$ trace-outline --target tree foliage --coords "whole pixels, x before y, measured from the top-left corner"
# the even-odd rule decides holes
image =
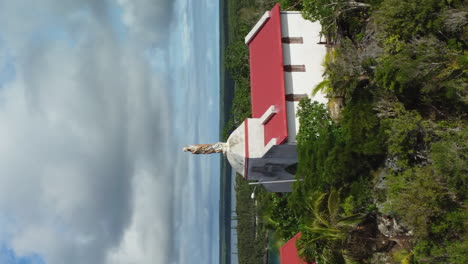
[[[450,192],[453,193],[461,199],[466,199],[468,195],[461,187],[464,186],[468,186],[468,129],[465,124],[461,127],[456,127],[442,134],[442,139],[439,141],[431,145],[430,158],[433,162],[434,170],[437,175],[441,175]]]
[[[246,79],[248,80],[249,72],[249,61],[248,48],[243,41],[237,41],[229,45],[225,53],[225,66],[235,81]]]
[[[360,97],[367,104],[360,101],[353,102],[344,110],[342,120],[338,123],[334,122],[330,117],[324,105],[312,102],[308,99],[300,100],[298,113],[299,121],[301,125],[297,136],[298,144],[297,148],[299,161],[297,176],[305,179],[304,184],[298,184],[298,191],[303,188],[325,189],[329,186],[349,183],[363,175],[367,175],[381,159],[384,152],[382,145],[384,138],[380,130],[380,123],[372,109],[372,105],[365,96],[356,94],[356,98]]]
[[[236,200],[237,198],[236,208],[237,221],[238,253],[239,263],[254,264],[261,263],[266,252],[266,246],[268,243],[268,234],[265,222],[256,222],[265,206],[263,203],[256,203],[256,201],[251,198],[251,194],[254,190],[253,186],[248,184],[241,175],[237,174],[236,177]],[[268,193],[261,187],[255,189],[256,195],[258,197],[262,197]]]
[[[277,238],[282,241],[287,241],[296,234],[299,227],[299,220],[296,214],[288,205],[288,199],[286,196],[282,196],[273,194],[266,197],[267,201],[264,201],[267,205],[262,213],[263,220],[274,230]]]
[[[279,0],[280,5],[283,10],[302,10],[303,8],[302,0]]]
[[[330,51],[325,63],[325,80],[316,88],[326,92],[331,96],[345,96],[345,106],[338,121],[331,121],[324,107],[310,102],[301,102],[298,114],[301,125],[297,139],[299,160],[297,177],[305,180],[295,183],[293,194],[289,198],[290,205],[298,211],[308,211],[301,202],[306,200],[311,190],[327,190],[331,187],[343,187],[344,198],[342,205],[346,212],[370,212],[380,207],[368,203],[379,200],[385,202],[386,211],[399,219],[414,232],[413,250],[410,255],[416,263],[466,263],[466,258],[462,252],[467,251],[467,210],[466,206],[468,171],[466,116],[468,108],[468,65],[467,61],[468,15],[465,0],[425,0],[419,1],[401,0],[364,1],[371,7],[346,9],[347,1],[303,0],[303,13],[306,18],[321,22],[325,29],[329,24],[349,29],[351,23],[357,23],[356,30],[336,31],[340,38],[339,44]],[[371,185],[377,175],[383,183],[384,192],[374,192]],[[330,244],[322,242],[308,248],[315,252]],[[321,235],[306,233],[304,237],[314,242]],[[367,185],[367,193],[358,187]]]
[[[378,23],[382,28],[381,32],[386,36],[396,36],[404,41],[411,41],[414,37],[426,35],[430,33],[437,33],[442,27],[444,17],[439,15],[446,9],[453,8],[462,7],[465,1],[461,0],[421,0],[417,1],[409,0],[385,0],[382,3],[375,17]]]
[[[322,33],[327,37],[330,42],[334,42],[338,36],[339,32],[343,33],[347,32],[348,33],[356,31],[355,25],[359,28],[360,21],[367,18],[366,10],[372,6],[365,1],[343,0],[302,0],[302,11],[303,17],[312,21],[319,21],[322,26]]]
[[[342,214],[341,203],[341,191],[333,188],[327,193],[314,192],[306,199],[307,209],[311,216],[301,228],[301,238],[297,242],[298,253],[307,261],[311,262],[315,261],[326,264],[345,264],[358,263],[350,257],[350,253],[346,249],[346,241],[352,229],[363,220],[362,215],[350,215],[346,216]]]
[[[468,85],[467,81],[468,75],[468,55],[457,50],[452,49],[445,43],[432,36],[427,36],[412,41],[408,43],[400,43],[398,48],[393,49],[380,59],[380,62],[376,70],[375,79],[378,84],[387,89],[394,91],[401,101],[410,107],[414,107],[418,105],[424,105],[436,108],[439,112],[456,110],[461,111],[467,108],[468,100]]]

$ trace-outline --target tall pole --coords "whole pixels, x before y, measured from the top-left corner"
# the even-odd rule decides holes
[[[295,179],[291,180],[286,180],[270,181],[266,181],[250,182],[247,184],[251,185],[268,184],[285,183],[290,182],[303,181],[303,179]]]

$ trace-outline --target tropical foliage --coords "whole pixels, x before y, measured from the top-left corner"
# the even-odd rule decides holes
[[[237,203],[236,208],[237,230],[237,234],[239,242],[237,248],[239,263],[252,264],[262,263],[263,258],[266,252],[268,241],[268,223],[262,221],[258,221],[258,216],[261,211],[265,210],[267,203],[261,202],[266,200],[266,198],[262,198],[269,195],[262,187],[256,188],[245,181],[241,175],[236,175],[236,197]],[[255,191],[256,199],[251,199],[251,194]]]
[[[310,262],[315,261],[326,264],[357,263],[352,258],[349,251],[346,249],[347,245],[346,243],[351,231],[363,220],[363,216],[358,214],[350,215],[343,215],[341,206],[340,191],[332,188],[329,193],[323,193],[315,192],[310,195],[306,201],[307,205],[307,209],[310,217],[307,221],[301,228],[301,239],[297,241],[297,246],[299,255],[304,257],[305,260]]]
[[[393,215],[412,231],[413,252],[399,259],[416,263],[464,263],[468,260],[461,252],[468,250],[466,241],[468,216],[466,205],[467,192],[466,187],[468,165],[466,153],[467,132],[466,123],[468,73],[467,52],[467,10],[463,1],[435,1],[385,0],[368,2],[371,13],[353,14],[365,18],[367,22],[361,24],[361,31],[337,35],[337,43],[330,58],[325,61],[325,82],[317,88],[325,91],[331,96],[345,96],[346,105],[337,123],[330,124],[329,119],[316,125],[314,120],[322,120],[326,112],[322,106],[321,112],[311,107],[312,103],[302,103],[299,115],[301,123],[298,139],[299,164],[297,177],[305,179],[297,184],[290,198],[290,206],[305,209],[299,204],[307,197],[306,192],[315,189],[326,190],[335,186],[344,186],[342,206],[347,213],[355,212],[372,213],[381,208],[378,213]],[[319,16],[333,14],[337,20],[336,5],[325,13],[319,10],[326,5],[316,6],[312,14],[303,0],[304,14],[314,20],[318,20],[325,26],[330,23]],[[355,192],[357,181],[368,186],[368,191]],[[372,186],[383,179],[383,193]],[[310,242],[316,241],[319,234],[303,237]],[[325,131],[324,126],[328,129],[327,133],[309,133],[318,130]],[[407,244],[407,253],[412,248]],[[317,4],[321,1],[309,1]]]

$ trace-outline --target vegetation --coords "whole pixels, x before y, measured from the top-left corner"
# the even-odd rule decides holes
[[[351,14],[358,17],[352,19],[341,11],[350,1],[321,1],[303,0],[302,4],[304,17],[321,22],[324,28],[333,23],[338,34],[332,36],[336,45],[325,62],[325,81],[318,87],[332,96],[344,96],[346,104],[339,120],[332,122],[324,106],[308,101],[301,102],[299,116],[301,124],[298,137],[299,164],[297,177],[305,179],[297,183],[288,204],[299,216],[308,210],[304,203],[317,190],[333,192],[334,188],[343,187],[342,217],[352,213],[371,215],[389,215],[411,230],[404,239],[411,243],[398,243],[406,255],[395,260],[417,263],[467,263],[467,258],[462,252],[467,251],[467,225],[466,188],[468,171],[466,122],[468,73],[467,52],[467,10],[463,1],[423,1],[399,0],[367,1],[360,6],[361,12]],[[331,242],[320,241],[321,234],[304,235],[298,244],[305,259],[321,260],[325,263],[350,263],[343,257],[337,260],[338,253],[352,246],[355,228],[339,238],[347,242],[334,247],[335,260],[331,261],[324,260]],[[379,181],[384,181],[384,189],[375,188]],[[379,240],[378,233],[367,240]],[[337,20],[343,22],[330,22],[330,17]],[[364,252],[360,257],[367,257],[371,256]]]
[[[256,188],[243,179],[242,175],[237,175],[236,180],[236,195],[237,203],[236,208],[237,222],[238,250],[238,255],[239,263],[254,264],[263,263],[263,259],[267,249],[268,241],[268,232],[267,223],[257,218],[260,211],[265,210],[266,203],[263,201],[266,201],[265,196],[269,195],[264,188],[260,186]],[[251,195],[255,190],[256,199],[251,199]]]
[[[345,106],[338,119],[331,119],[326,106],[307,100],[301,100],[298,114],[301,125],[297,136],[299,160],[296,177],[303,180],[295,182],[293,192],[283,196],[265,194],[257,211],[267,229],[273,229],[279,241],[288,239],[298,232],[303,232],[297,245],[306,260],[317,260],[321,263],[380,263],[379,257],[386,257],[386,262],[403,263],[468,263],[468,225],[467,193],[468,169],[468,131],[467,127],[468,93],[468,8],[465,0],[281,0],[282,9],[301,9],[304,17],[322,24],[323,33],[331,47],[324,64],[325,68],[324,81],[315,89],[324,91],[331,97],[344,97]],[[239,94],[233,112],[233,126],[249,115],[247,50],[233,41],[232,54],[237,54],[227,60]],[[253,8],[241,12],[245,24],[237,23],[237,33],[248,23],[247,12],[262,14]],[[383,219],[390,219],[392,230],[383,230]]]
[[[328,194],[315,192],[305,201],[310,219],[302,226],[302,239],[298,241],[298,254],[305,256],[306,261],[310,262],[315,261],[326,264],[341,263],[356,263],[351,256],[352,253],[346,249],[348,233],[356,227],[364,218],[359,214],[347,215],[341,213],[342,209],[340,206],[340,191],[332,188]]]
[[[223,133],[224,138],[227,138],[232,130],[242,123],[247,118],[251,117],[250,88],[248,53],[247,47],[244,42],[239,40],[229,45],[225,54],[225,59],[226,67],[234,81],[234,96],[228,122],[225,127]]]

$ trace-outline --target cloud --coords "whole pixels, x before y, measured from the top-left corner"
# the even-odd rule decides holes
[[[143,39],[157,45],[167,42],[172,15],[171,11],[175,1],[159,0],[117,0],[117,1],[123,10],[123,22],[137,35],[139,39]]]
[[[170,242],[169,221],[171,221],[171,216],[166,212],[170,212],[171,196],[161,197],[161,194],[167,193],[168,183],[163,179],[158,179],[152,176],[150,172],[145,171],[141,171],[134,177],[135,191],[139,194],[135,196],[135,205],[136,209],[133,215],[132,224],[126,231],[119,250],[112,251],[109,256],[109,263],[117,264],[134,263],[168,263],[170,257],[168,253],[172,250]],[[167,213],[161,215],[162,211]]]
[[[170,159],[172,152],[170,145],[174,140],[170,133],[168,93],[167,88],[168,76],[154,71],[144,51],[162,43],[166,34],[172,11],[172,1],[119,1],[130,36],[123,44],[110,14],[117,6],[109,1],[44,0],[39,3],[24,0],[0,2],[0,34],[15,61],[15,79],[8,81],[0,91],[0,208],[0,212],[11,217],[12,229],[0,231],[9,233],[8,244],[19,255],[40,254],[47,263],[110,263],[163,263],[169,258],[167,244],[170,239],[171,211],[170,199],[173,195],[171,174]]]
[[[24,263],[33,264],[44,264],[43,260],[38,256],[37,255],[33,255],[22,257],[20,257],[16,256],[15,252],[9,248],[3,245],[0,245],[0,263],[5,264],[26,264]]]

